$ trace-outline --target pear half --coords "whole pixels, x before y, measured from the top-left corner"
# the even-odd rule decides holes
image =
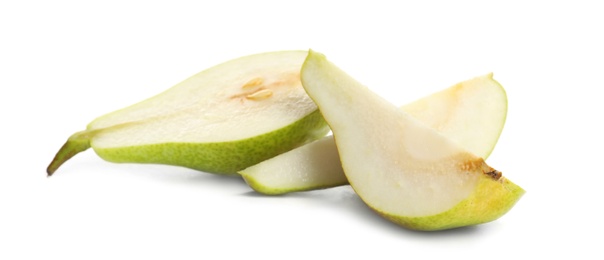
[[[324,136],[329,130],[315,104],[306,94],[300,82],[300,70],[307,51],[283,51],[252,55],[229,61],[198,73],[160,94],[136,104],[100,117],[90,123],[84,131],[73,134],[59,151],[47,169],[49,175],[53,174],[61,164],[76,154],[91,147],[103,159],[114,162],[154,163],[181,166],[212,173],[231,174],[279,154]]]
[[[333,133],[344,172],[351,186],[367,205],[382,216],[404,227],[420,230],[439,230],[483,223],[497,219],[511,209],[525,191],[507,179],[498,171],[487,165],[482,158],[461,147],[460,145],[402,111],[374,93],[331,63],[321,54],[310,51],[301,71],[301,77],[304,88],[318,106]]]
[[[507,113],[507,96],[502,86],[494,80],[492,74],[488,74],[468,80],[410,103],[400,108],[411,116],[448,137],[478,156],[486,159],[494,148],[504,126]],[[256,191],[264,194],[273,195],[331,187],[343,185],[348,183],[340,162],[336,146],[332,136],[327,136],[321,139],[297,148],[247,168],[240,173],[249,185]]]

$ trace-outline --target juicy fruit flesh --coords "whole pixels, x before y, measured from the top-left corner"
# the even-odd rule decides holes
[[[461,225],[478,224],[495,219],[514,205],[524,191],[512,193],[499,181],[504,180],[500,173],[489,166],[480,158],[463,149],[459,145],[407,115],[359,83],[325,59],[323,55],[311,51],[303,66],[301,76],[304,87],[317,105],[331,128],[335,138],[344,171],[351,185],[362,199],[372,208],[391,219],[398,219],[397,223],[411,227],[428,217],[448,212],[463,217],[463,222],[452,218],[431,226],[418,227],[422,229],[434,229],[449,228]],[[474,194],[486,195],[471,201],[475,207],[455,208]],[[501,205],[502,209],[491,209],[490,200],[499,198],[509,203]],[[484,208],[495,213],[486,218],[482,218],[483,213],[474,210]],[[488,187],[497,190],[490,192],[480,190],[484,181],[489,183]]]
[[[222,142],[248,138],[286,126],[316,110],[316,106],[308,97],[304,91],[299,80],[299,70],[307,52],[301,51],[265,54],[260,67],[254,55],[238,59],[237,70],[226,63],[200,73],[180,83],[164,93],[140,103],[101,117],[89,124],[88,130],[111,128],[107,135],[102,130],[93,140],[92,146],[103,148],[174,142]],[[235,80],[225,81],[225,75]],[[276,58],[266,57],[274,54]]]
[[[456,144],[440,135],[428,132],[429,128],[419,124],[406,124],[402,122],[415,121],[412,117],[403,118],[400,113],[380,113],[381,117],[370,117],[360,125],[346,127],[344,131],[332,128],[339,149],[343,167],[349,181],[366,202],[376,208],[399,215],[416,216],[438,214],[442,209],[452,207],[470,194],[478,181],[478,167],[467,167],[481,164],[482,159],[467,153],[461,152]],[[387,128],[392,135],[379,134],[383,131],[383,127]],[[359,158],[371,158],[371,164]],[[342,141],[354,139],[354,142]],[[427,203],[417,203],[423,200]]]

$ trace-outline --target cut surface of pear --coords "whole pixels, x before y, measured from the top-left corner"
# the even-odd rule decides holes
[[[275,195],[288,193],[292,192],[333,187],[346,184],[348,183],[341,166],[337,149],[332,136],[327,136],[317,140],[276,156],[253,166],[247,168],[239,172],[249,186],[257,192],[269,195]]]
[[[463,148],[458,144],[407,114],[374,93],[328,61],[324,55],[310,51],[301,71],[301,77],[303,85],[309,95],[316,103],[332,130],[346,177],[355,191],[370,208],[391,221],[408,228],[420,230],[437,230],[484,223],[494,220],[508,212],[524,193],[523,189],[503,177],[500,172],[487,165],[483,159]]]
[[[486,159],[495,146],[505,123],[507,112],[507,96],[502,86],[494,80],[492,74],[488,74],[468,80],[410,103],[400,108],[411,116],[455,141],[472,153]],[[335,143],[332,136],[326,136],[320,140],[307,144],[247,168],[240,173],[249,185],[258,192],[265,194],[273,195],[331,187],[343,185],[348,183],[340,162]]]
[[[90,147],[103,159],[114,162],[152,163],[182,166],[212,173],[230,174],[316,139],[324,136],[329,130],[313,101],[307,96],[300,82],[300,68],[306,56],[307,51],[283,51],[250,55],[226,62],[203,71],[185,80],[162,93],[136,104],[100,117],[91,122],[85,130],[72,135],[58,153],[47,169],[49,176],[63,163],[76,154]]]

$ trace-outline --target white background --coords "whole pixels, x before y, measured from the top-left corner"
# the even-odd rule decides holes
[[[502,1],[498,3],[479,1],[415,1],[422,4],[396,3],[392,1],[258,1],[167,1],[161,4],[156,1],[56,1],[4,1],[0,3],[0,98],[1,128],[0,205],[0,259],[215,259],[241,257],[272,259],[343,258],[424,259],[441,257],[475,259],[517,259],[527,257],[602,258],[601,241],[604,230],[602,208],[604,171],[601,165],[603,140],[604,9],[594,1]],[[151,96],[204,69],[239,56],[268,51],[311,48],[326,54],[334,63],[387,99],[400,105],[456,83],[491,71],[506,89],[509,101],[508,119],[502,137],[488,162],[528,192],[508,214],[493,222],[479,226],[431,233],[409,231],[389,223],[372,213],[348,187],[276,197],[258,196],[240,179],[202,173],[178,167],[107,163],[88,150],[69,161],[51,178],[46,177],[45,168],[65,139],[96,117]]]

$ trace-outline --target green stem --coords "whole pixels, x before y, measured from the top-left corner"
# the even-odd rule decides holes
[[[59,150],[50,164],[47,169],[48,176],[52,176],[53,173],[65,162],[77,154],[90,148],[90,140],[92,136],[92,133],[88,131],[82,131],[72,135],[63,146]]]

